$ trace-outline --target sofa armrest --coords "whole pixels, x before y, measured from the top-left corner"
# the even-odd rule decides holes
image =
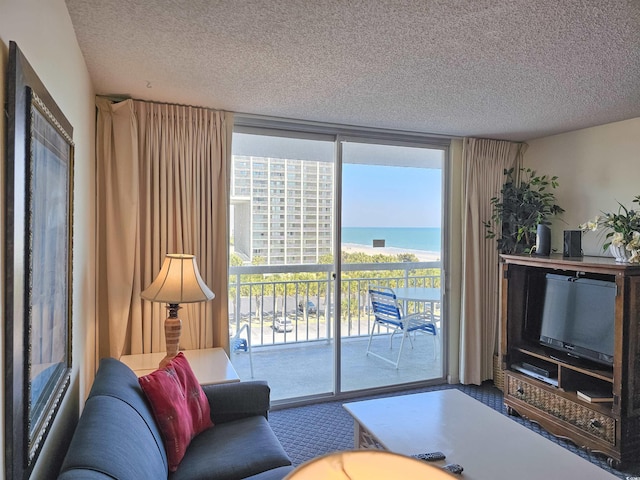
[[[209,402],[211,411],[211,418],[214,423],[223,423],[252,416],[261,415],[268,419],[268,413],[270,406],[270,389],[266,381],[249,381],[243,382],[223,384],[205,385],[202,388]]]

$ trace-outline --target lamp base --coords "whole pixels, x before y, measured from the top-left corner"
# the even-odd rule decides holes
[[[176,355],[172,356],[166,355],[159,363],[158,369],[163,369],[167,367]]]
[[[178,354],[179,348],[179,342],[182,326],[182,322],[177,316],[177,311],[180,307],[176,304],[170,304],[166,307],[169,311],[169,316],[165,321],[164,325],[166,345],[166,355],[159,364],[160,369],[166,367],[171,360]]]

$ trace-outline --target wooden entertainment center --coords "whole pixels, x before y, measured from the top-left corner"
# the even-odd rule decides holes
[[[616,263],[613,258],[596,257],[566,258],[553,254],[548,257],[529,255],[502,255],[502,288],[500,330],[500,360],[504,378],[504,401],[510,414],[516,413],[538,423],[553,435],[568,438],[583,448],[606,455],[610,466],[618,468],[640,459],[640,265]],[[563,354],[540,344],[539,340],[545,288],[545,275],[549,273],[615,282],[614,343],[613,366],[605,365]],[[548,373],[544,375],[529,374],[517,369],[523,364],[533,365]],[[595,398],[590,402],[577,395],[587,391],[605,392],[601,398]]]

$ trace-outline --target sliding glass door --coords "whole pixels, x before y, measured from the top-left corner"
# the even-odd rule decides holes
[[[243,380],[254,378],[269,381],[274,401],[333,393],[334,385],[333,331],[330,305],[333,286],[335,159],[333,137],[314,135],[281,135],[274,131],[248,131],[234,133],[231,173],[230,218],[230,329],[232,348],[231,359]]]
[[[443,182],[445,150],[439,149],[366,141],[343,141],[341,145],[341,204],[340,287],[341,391],[350,391],[443,378],[442,280]],[[422,325],[405,338],[402,328],[393,324],[375,325],[376,315],[368,292],[372,289],[395,295],[401,315],[414,315],[415,326]],[[412,325],[405,321],[404,327]]]
[[[337,132],[298,132],[249,127],[234,130],[230,190],[230,258],[229,295],[231,359],[242,380],[263,379],[270,383],[274,403],[303,398],[338,395],[343,392],[439,379],[443,376],[442,260],[443,176],[446,147],[440,149],[360,139],[346,140]],[[435,339],[418,330],[405,341],[397,368],[379,357],[398,356],[401,337],[376,328],[370,346],[384,355],[377,356],[366,353],[374,320],[367,289],[375,285],[431,292],[430,300],[406,298],[400,302],[406,313],[423,312],[438,330]]]

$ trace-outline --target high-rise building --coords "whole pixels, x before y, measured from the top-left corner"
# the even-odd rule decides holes
[[[233,250],[249,262],[256,257],[262,257],[267,265],[290,264],[315,264],[324,255],[332,253],[333,229],[334,164],[330,162],[234,155],[232,159],[231,188]]]

